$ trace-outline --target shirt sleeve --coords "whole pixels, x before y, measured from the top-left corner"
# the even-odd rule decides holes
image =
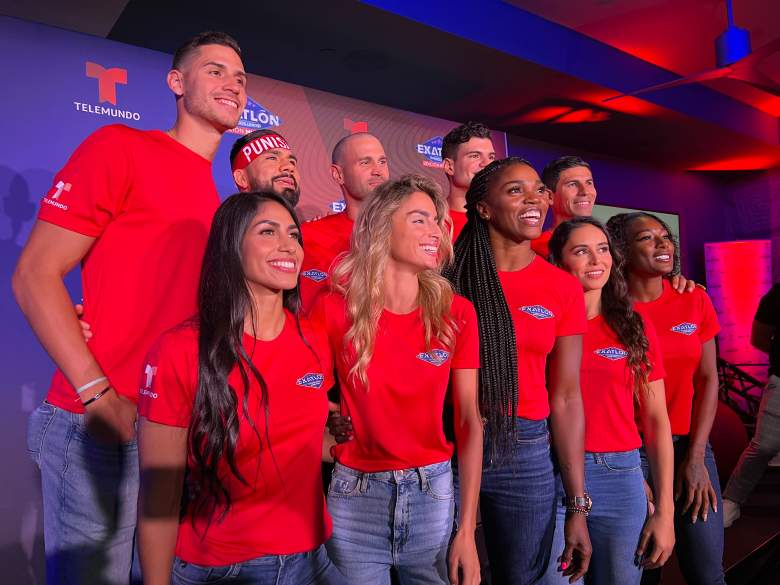
[[[648,352],[647,356],[650,364],[650,369],[648,373],[648,381],[651,382],[665,378],[666,374],[664,366],[660,344],[655,328],[649,320],[643,319],[645,331],[645,335],[648,341]]]
[[[93,133],[76,149],[62,169],[55,176],[52,187],[42,199],[38,219],[90,237],[98,237],[109,223],[121,212],[129,188],[130,162],[125,145],[127,137],[121,126],[108,126]]]
[[[755,321],[778,328],[780,328],[780,284],[775,284],[766,295],[761,298],[755,317]]]
[[[699,329],[699,337],[702,343],[709,341],[719,333],[720,327],[715,310],[709,295],[698,287],[695,292],[700,295],[702,306],[702,320]]]
[[[190,422],[197,386],[197,338],[193,330],[169,332],[163,335],[148,354],[141,377],[138,412],[150,421],[171,426],[187,428]]]
[[[579,282],[573,277],[567,274],[566,278],[560,280],[563,311],[556,323],[556,337],[584,334],[587,330],[587,323],[583,289]]]
[[[457,329],[454,354],[451,365],[451,369],[476,369],[480,367],[480,355],[478,321],[474,307],[468,300],[457,297],[453,301],[460,305],[456,320]]]

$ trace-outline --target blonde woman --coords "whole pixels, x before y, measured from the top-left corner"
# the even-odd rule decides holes
[[[327,548],[332,559],[350,582],[368,585],[390,584],[390,568],[395,568],[401,585],[448,583],[478,585],[480,577],[474,534],[482,461],[482,429],[477,400],[479,357],[478,331],[475,310],[467,300],[454,294],[449,283],[438,272],[452,257],[451,239],[445,226],[447,205],[437,185],[424,177],[411,175],[380,185],[363,207],[354,227],[350,250],[333,272],[334,291],[321,297],[313,311],[313,319],[325,325],[334,354],[341,391],[342,415],[351,417],[354,438],[334,448],[336,463],[327,504],[334,522],[334,534]],[[454,449],[443,433],[442,414],[448,386],[455,411],[455,434],[458,447],[460,490],[458,532],[452,537],[455,497],[450,462]]]

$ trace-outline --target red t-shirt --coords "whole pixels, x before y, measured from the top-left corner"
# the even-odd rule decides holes
[[[344,339],[350,326],[343,296],[332,292],[320,296],[313,312],[313,318],[326,326],[336,363],[340,386],[342,415],[351,415],[355,438],[336,447],[336,459],[346,466],[365,472],[387,471],[424,466],[451,458],[454,448],[445,438],[442,420],[443,408],[451,370],[479,368],[479,344],[477,318],[473,307],[464,297],[454,296],[450,315],[457,330],[454,348],[450,349],[433,339],[430,348],[426,348],[423,325],[419,310],[400,315],[384,310],[379,321],[373,355],[367,371],[369,389],[348,373],[354,361],[344,346]]]
[[[539,238],[532,240],[531,245],[532,249],[539,255],[546,260],[549,256],[549,242],[551,238],[553,231],[554,230],[550,229],[542,232]]]
[[[452,243],[454,244],[457,240],[467,221],[467,213],[450,209],[449,213],[452,223]]]
[[[678,293],[672,289],[668,281],[664,280],[662,294],[657,300],[644,303],[635,302],[635,309],[654,325],[657,332],[666,373],[665,382],[666,399],[672,433],[676,435],[687,435],[690,431],[694,391],[693,376],[699,365],[702,353],[702,345],[716,336],[720,329],[715,310],[709,297],[703,289],[696,287],[692,293]]]
[[[94,336],[89,343],[89,348],[119,394],[137,401],[137,377],[148,349],[161,333],[194,314],[201,262],[213,216],[219,204],[210,162],[161,131],[142,131],[119,125],[109,125],[93,133],[77,148],[64,167],[55,177],[53,188],[42,198],[39,219],[96,239],[82,263],[84,319],[91,324]],[[56,371],[47,398],[50,403],[73,412],[84,412],[73,388],[61,372]]]
[[[311,309],[318,294],[327,289],[330,281],[329,276],[333,263],[337,256],[349,250],[350,239],[354,223],[345,211],[302,224],[302,235],[304,246],[304,259],[302,265],[300,277],[300,289],[302,306],[305,312]]]
[[[332,384],[332,360],[327,339],[323,331],[302,320],[301,325],[308,347],[297,331],[293,317],[289,314],[280,336],[271,341],[261,341],[244,334],[244,347],[267,385],[268,421],[259,401],[260,387],[251,374],[247,409],[262,441],[262,448],[241,406],[239,411],[239,438],[236,450],[236,465],[250,486],[242,483],[230,472],[224,459],[218,472],[232,499],[232,506],[222,521],[214,520],[202,539],[207,523],[207,518],[197,517],[193,528],[191,507],[180,522],[175,554],[185,561],[210,566],[221,566],[244,561],[266,554],[291,554],[314,550],[331,535],[331,521],[326,511],[321,475],[322,438],[328,412],[327,391]],[[151,351],[141,380],[139,414],[156,423],[185,428],[189,426],[198,383],[198,332],[192,325],[184,324],[165,333]],[[237,404],[242,405],[245,394],[238,369],[234,368],[227,380],[236,393]]]
[[[510,272],[499,271],[498,275],[514,324],[517,349],[518,377],[518,399],[517,416],[533,420],[546,419],[550,412],[545,372],[547,356],[552,350],[557,337],[582,334],[587,330],[583,290],[581,285],[574,277],[537,256],[528,266],[521,270]]]
[[[614,330],[608,326],[602,315],[587,321],[587,331],[583,338],[583,352],[580,379],[586,426],[585,435],[585,450],[589,452],[608,452],[629,451],[640,447],[642,443],[635,420],[634,397],[634,377],[628,365],[628,354],[624,345],[620,343]],[[649,345],[647,357],[650,363],[647,380],[651,382],[664,378],[665,373],[657,336],[654,328],[649,321],[644,320],[645,332]]]

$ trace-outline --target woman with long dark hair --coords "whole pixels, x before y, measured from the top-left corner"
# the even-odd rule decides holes
[[[643,212],[615,215],[606,225],[616,247],[626,259],[624,271],[635,309],[654,325],[657,332],[666,373],[665,381],[666,401],[673,436],[675,469],[675,529],[679,564],[688,585],[724,583],[723,557],[723,522],[719,481],[709,437],[717,406],[718,383],[715,339],[719,326],[713,306],[706,292],[699,287],[689,294],[679,294],[672,289],[666,276],[680,272],[679,247],[670,229],[659,217]],[[657,493],[658,488],[654,470],[643,461],[647,480]],[[646,571],[641,582],[652,583],[660,581],[660,571]]]
[[[478,585],[480,574],[474,535],[482,453],[482,426],[477,403],[477,374],[479,363],[477,320],[471,303],[453,293],[450,283],[438,273],[451,258],[452,250],[448,231],[442,229],[447,219],[447,204],[436,182],[415,174],[381,184],[364,204],[352,233],[350,249],[334,271],[332,280],[335,290],[319,298],[311,317],[327,329],[338,372],[343,417],[351,417],[353,437],[335,448],[336,463],[328,495],[328,507],[334,522],[333,538],[327,544],[332,561],[350,581],[360,585],[390,584],[390,568],[396,569],[400,585],[447,584]],[[444,435],[442,416],[448,388],[454,406],[457,449],[461,462],[458,531],[452,536],[455,495],[450,461],[454,448]]]
[[[224,578],[236,583],[299,585],[338,582],[340,577],[322,546],[332,529],[325,507],[320,470],[323,431],[328,411],[326,391],[332,384],[332,359],[325,334],[297,318],[298,276],[303,255],[298,219],[287,201],[272,193],[240,193],[227,198],[215,213],[204,257],[199,288],[197,317],[164,334],[150,353],[141,381],[139,434],[141,481],[139,504],[139,544],[144,581],[147,585],[208,583]]]
[[[590,217],[580,217],[562,223],[555,229],[549,242],[549,261],[577,277],[584,291],[587,317],[587,330],[583,338],[583,352],[580,379],[585,416],[585,483],[588,493],[596,503],[586,519],[594,553],[584,582],[595,585],[639,585],[643,568],[655,568],[664,564],[671,554],[674,542],[672,483],[673,475],[673,451],[664,391],[664,370],[657,337],[653,326],[633,310],[622,268],[623,258],[614,248],[603,224]],[[635,420],[635,409],[643,431],[644,445],[656,483],[655,510],[649,518],[639,451],[642,441]],[[546,583],[562,582],[551,562]],[[563,527],[565,508],[559,504],[557,534]]]
[[[548,191],[528,161],[513,157],[491,163],[475,176],[466,195],[467,222],[455,246],[455,262],[446,272],[456,290],[474,303],[480,326],[480,403],[487,423],[480,504],[493,582],[499,584],[534,583],[543,576],[551,553],[555,516],[555,483],[547,423],[548,416],[570,512],[566,520],[566,547],[559,559],[566,576],[580,577],[587,569],[591,551],[584,514],[590,506],[584,488],[583,455],[584,418],[579,383],[581,341],[586,325],[582,288],[575,278],[535,255],[530,242],[539,237],[549,204]]]

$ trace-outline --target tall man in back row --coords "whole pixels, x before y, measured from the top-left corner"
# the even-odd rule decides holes
[[[80,145],[54,179],[54,184],[42,200],[38,219],[21,254],[13,279],[14,294],[30,325],[58,368],[45,401],[30,417],[29,447],[41,472],[48,583],[123,585],[129,582],[135,528],[138,485],[138,454],[135,436],[136,405],[139,393],[150,387],[155,369],[144,369],[145,354],[159,334],[194,314],[201,261],[213,215],[219,204],[211,164],[224,131],[236,126],[246,103],[246,78],[237,43],[225,33],[211,32],[199,34],[177,50],[166,83],[175,96],[177,116],[174,126],[166,131],[142,131],[114,124],[97,130]],[[62,278],[81,262],[85,318],[97,332],[87,346]]]

